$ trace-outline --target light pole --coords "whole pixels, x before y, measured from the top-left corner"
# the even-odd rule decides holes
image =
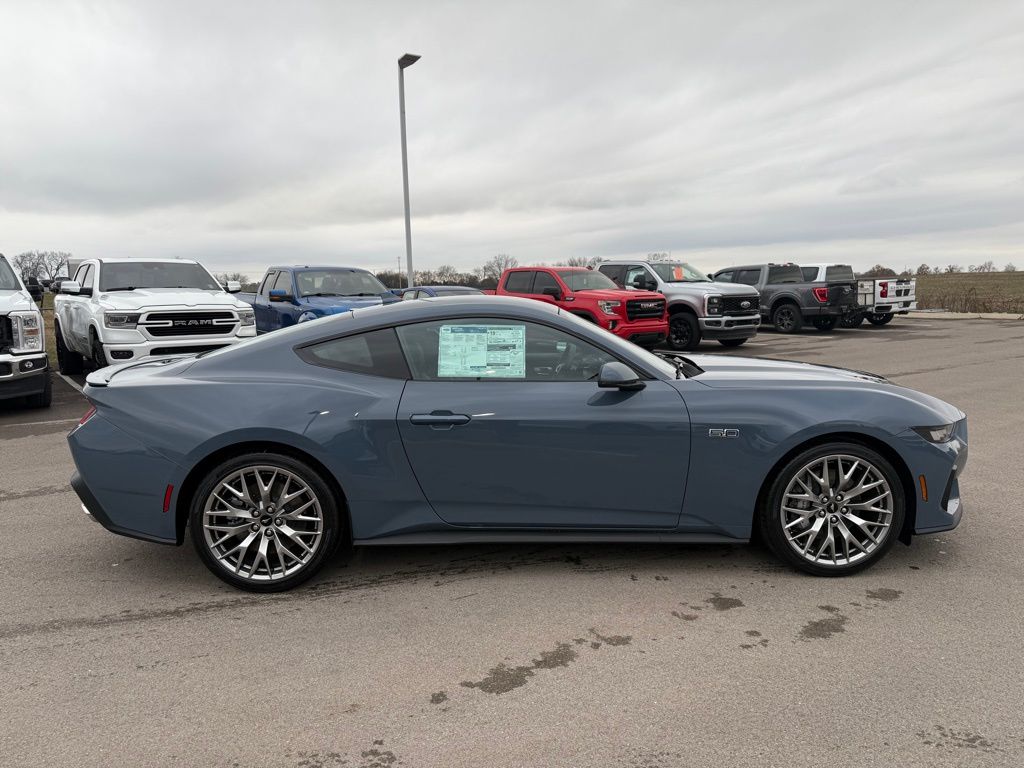
[[[404,89],[404,69],[410,66],[420,59],[419,55],[406,53],[398,61],[401,139],[405,223],[407,266],[407,281],[410,288],[414,286],[414,276],[412,259],[411,228],[407,152],[405,106]]]

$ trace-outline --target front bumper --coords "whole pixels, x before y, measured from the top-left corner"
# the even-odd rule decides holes
[[[699,322],[702,338],[709,340],[725,340],[743,338],[751,338],[757,334],[761,321],[759,313],[753,315],[731,316],[713,316],[699,318]]]
[[[624,339],[643,346],[652,346],[660,343],[667,338],[668,330],[668,322],[664,320],[644,320],[624,321],[620,319],[615,321],[615,328],[606,328],[616,335]]]
[[[48,361],[45,355],[32,354],[24,355],[13,355],[5,354],[0,356],[0,400],[8,399],[41,393],[45,388],[48,371]]]
[[[927,534],[951,530],[959,524],[962,518],[964,506],[960,491],[959,478],[967,464],[968,452],[966,418],[956,423],[953,440],[942,444],[928,444],[925,451],[915,451],[922,456],[913,462],[912,468],[917,494],[917,507],[914,534]],[[923,475],[928,488],[928,499],[921,498],[920,479]]]
[[[113,332],[108,329],[104,335],[103,345],[108,364],[114,364],[143,359],[147,357],[166,357],[172,355],[187,355],[226,347],[256,337],[255,328],[250,333],[241,332],[237,335],[206,335],[199,337],[166,337],[158,339],[143,339],[142,334],[126,330]]]

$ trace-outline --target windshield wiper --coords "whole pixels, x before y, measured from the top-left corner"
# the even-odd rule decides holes
[[[121,287],[117,287],[101,289],[104,292],[126,291],[130,291],[138,289],[134,286],[123,286]]]
[[[303,297],[308,297],[312,296],[319,297],[332,297],[341,296],[342,294],[335,293],[329,292],[317,292],[311,293],[303,294]]]
[[[677,353],[659,352],[655,352],[654,354],[674,366],[676,371],[676,379],[690,378],[704,372],[705,371],[687,358]]]

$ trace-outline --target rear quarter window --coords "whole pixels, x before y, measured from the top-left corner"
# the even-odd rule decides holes
[[[792,284],[804,282],[803,274],[800,267],[794,265],[771,266],[769,269],[767,282],[770,284]]]
[[[801,267],[801,271],[805,282],[811,282],[816,281],[819,269],[816,267]]]
[[[300,358],[311,364],[338,370],[396,379],[409,379],[409,371],[394,329],[388,328],[315,343],[298,350]]]

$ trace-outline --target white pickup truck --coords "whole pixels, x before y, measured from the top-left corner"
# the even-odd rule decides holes
[[[241,288],[236,282],[223,286],[198,262],[181,259],[104,259],[85,259],[70,280],[64,281],[55,300],[55,335],[58,366],[61,373],[79,373],[86,358],[98,367],[146,358],[198,353],[234,344],[256,335],[253,308],[231,295]]]
[[[843,328],[856,328],[866,319],[873,325],[880,326],[889,323],[895,314],[907,314],[916,308],[916,280],[912,278],[893,277],[858,279],[857,301],[858,311],[847,314],[840,322]],[[811,281],[823,279],[830,268],[838,268],[836,264],[807,264],[801,266],[805,280]],[[844,265],[843,269],[850,269]]]
[[[51,402],[51,383],[45,351],[45,338],[42,314],[24,284],[4,256],[0,253],[0,400],[26,397],[29,407],[48,407]]]

